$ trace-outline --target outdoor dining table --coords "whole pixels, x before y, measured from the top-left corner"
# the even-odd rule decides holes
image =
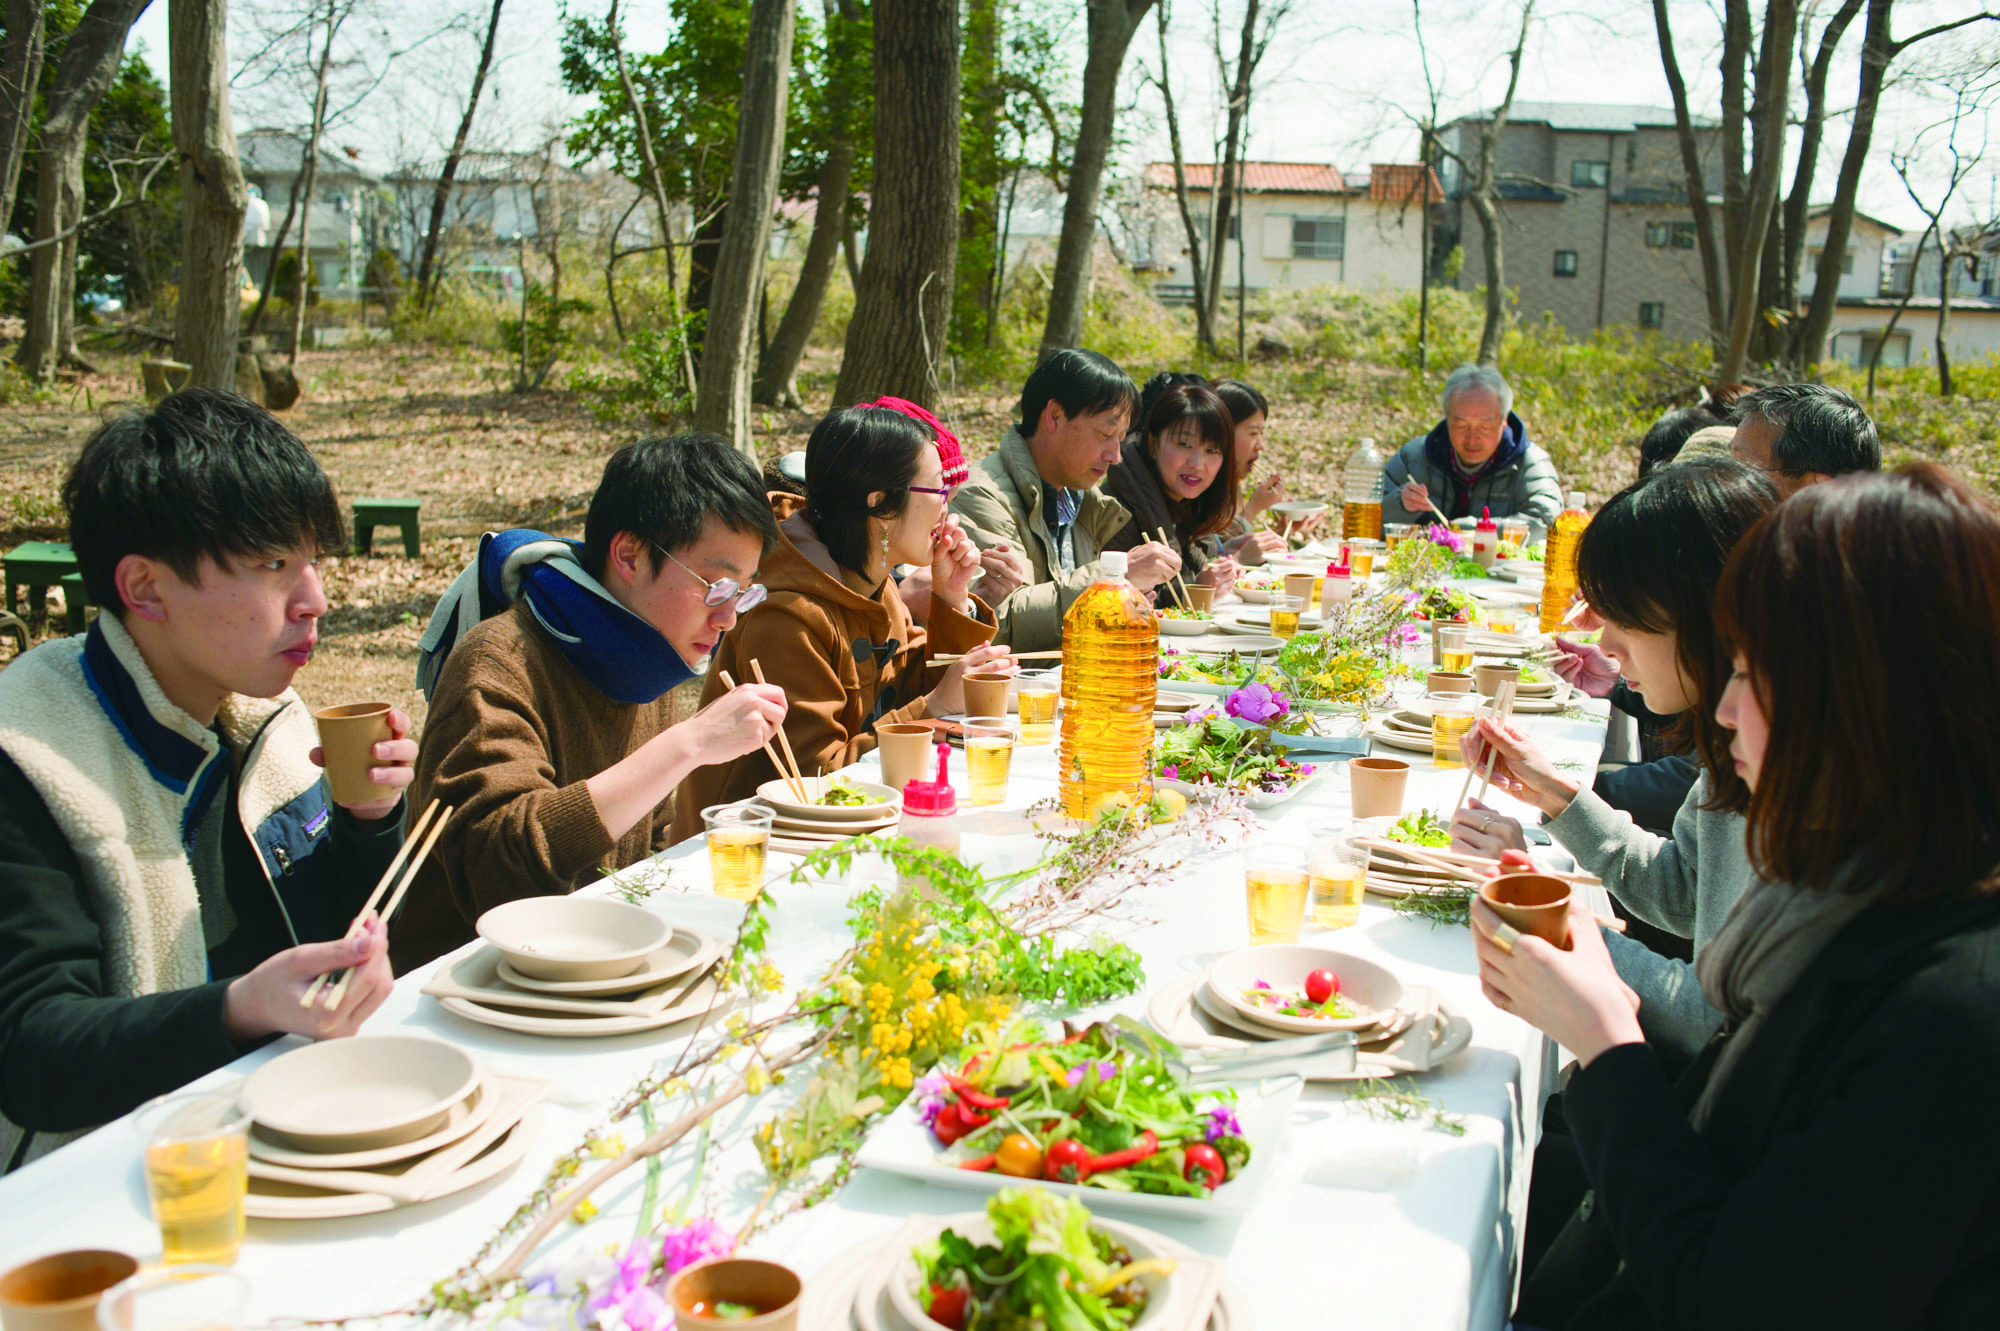
[[[1463,1136],[1372,1116],[1337,1083],[1307,1085],[1280,1140],[1254,1143],[1277,1158],[1266,1192],[1243,1220],[1142,1218],[1141,1222],[1226,1263],[1234,1327],[1501,1328],[1512,1300],[1531,1155],[1559,1053],[1540,1033],[1483,1000],[1467,931],[1399,915],[1371,895],[1356,927],[1301,935],[1393,967],[1406,984],[1429,985],[1473,1026],[1470,1048],[1414,1081],[1417,1090],[1464,1123]],[[550,1163],[580,1142],[624,1088],[684,1045],[683,1030],[597,1039],[540,1038],[473,1025],[418,992],[439,962],[402,977],[367,1032],[421,1032],[470,1048],[491,1070],[551,1081],[539,1134],[519,1166],[466,1193],[361,1219],[252,1223],[238,1266],[254,1287],[251,1326],[285,1319],[365,1317],[408,1307],[470,1258],[539,1186]],[[48,1251],[95,1246],[157,1254],[134,1129],[121,1119],[0,1180],[0,1270]],[[1129,900],[1128,920],[1108,926],[1145,959],[1144,989],[1094,1012],[1144,1017],[1147,995],[1248,942],[1239,848],[1194,851]],[[778,1213],[753,1236],[746,1251],[788,1263],[809,1279],[840,1271],[844,1252],[915,1214],[978,1210],[982,1195],[864,1169],[814,1208]],[[787,1100],[780,1086],[719,1113],[705,1170],[689,1192],[690,1149],[669,1153],[660,1196],[733,1227],[757,1209],[765,1180],[750,1143],[752,1129]],[[774,854],[767,890],[775,894],[770,950],[790,989],[808,982],[843,944],[848,896],[884,876],[858,859],[846,881],[786,882],[793,858]],[[1024,865],[1042,853],[1022,811],[1056,792],[1054,747],[1017,747],[1005,803],[961,810],[966,859],[993,869]],[[681,922],[726,933],[743,908],[710,892],[707,857],[696,838],[618,876],[658,888],[646,904]],[[631,1241],[645,1171],[632,1169],[601,1191],[592,1223],[562,1226],[530,1269]],[[1346,776],[1334,763],[1291,800],[1257,814],[1257,841],[1304,843],[1349,819]],[[1586,699],[1582,715],[1517,717],[1558,762],[1587,773],[1598,759],[1605,705]],[[1402,752],[1413,763],[1405,806],[1449,813],[1465,774]],[[299,1042],[287,1039],[249,1054],[199,1084],[222,1084]],[[863,779],[877,774],[872,755],[850,770]],[[953,779],[964,791],[963,755],[952,754]],[[635,1119],[618,1127],[628,1143],[643,1135]]]

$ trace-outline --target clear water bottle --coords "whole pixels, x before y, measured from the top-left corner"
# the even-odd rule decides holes
[[[1383,459],[1376,450],[1374,438],[1364,437],[1346,462],[1343,475],[1344,507],[1342,537],[1349,540],[1360,539],[1379,540],[1382,536]]]

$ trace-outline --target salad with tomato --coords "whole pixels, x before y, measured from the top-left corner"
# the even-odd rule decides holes
[[[1006,1038],[975,1052],[957,1072],[934,1071],[918,1083],[923,1119],[945,1151],[940,1162],[952,1167],[1110,1190],[1203,1198],[1242,1170],[1252,1150],[1231,1107],[1235,1093],[1225,1088],[1198,1093],[1178,1083],[1161,1059],[1124,1047],[1101,1025],[1094,1025],[1062,1041]]]
[[[1024,1187],[997,1192],[986,1206],[995,1241],[978,1245],[949,1228],[912,1250],[919,1270],[919,1300],[931,1321],[953,1331],[1124,1331],[1146,1310],[1148,1295],[1143,1277],[1172,1275],[1176,1264],[1169,1258],[1137,1260],[1110,1235],[1092,1224],[1090,1213],[1078,1202],[1040,1188]]]
[[[1366,1015],[1370,1009],[1341,995],[1339,977],[1331,969],[1317,969],[1307,974],[1303,985],[1298,987],[1276,987],[1261,979],[1242,993],[1243,1000],[1252,1006],[1286,1016],[1303,1019],[1348,1020]]]

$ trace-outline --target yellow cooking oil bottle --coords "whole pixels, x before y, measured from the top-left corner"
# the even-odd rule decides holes
[[[1568,494],[1566,506],[1548,530],[1544,563],[1545,580],[1540,615],[1540,632],[1549,634],[1560,628],[1577,589],[1577,554],[1581,536],[1589,521],[1589,516],[1584,508],[1585,492],[1573,491]]]
[[[1153,718],[1158,676],[1158,622],[1150,601],[1126,580],[1127,554],[1114,551],[1099,556],[1100,579],[1079,596],[1065,614],[1063,627],[1062,712],[1058,756],[1063,813],[1073,819],[1092,818],[1105,796],[1119,791],[1136,804],[1149,784],[1154,733]]]

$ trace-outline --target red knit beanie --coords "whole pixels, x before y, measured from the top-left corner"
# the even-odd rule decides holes
[[[929,411],[914,402],[891,396],[884,396],[871,403],[856,405],[862,407],[877,407],[891,409],[927,425],[935,431],[937,447],[942,465],[944,485],[948,488],[955,489],[963,485],[969,477],[969,468],[955,435]]]

